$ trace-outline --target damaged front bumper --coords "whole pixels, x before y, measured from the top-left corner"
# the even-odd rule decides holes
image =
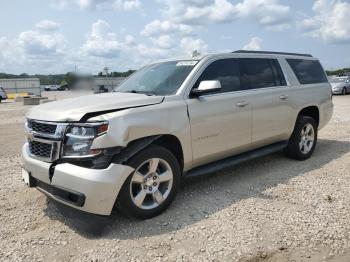
[[[22,147],[23,168],[29,173],[29,186],[35,187],[49,197],[57,201],[77,209],[91,213],[102,215],[110,215],[116,199],[123,184],[129,175],[133,172],[134,168],[124,165],[111,163],[106,169],[92,169],[78,166],[73,164],[67,163],[58,164],[53,167],[52,163],[44,162],[30,157],[28,142]]]

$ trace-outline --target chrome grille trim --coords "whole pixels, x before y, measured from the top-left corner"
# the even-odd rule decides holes
[[[29,128],[34,131],[40,133],[51,134],[55,134],[57,126],[57,123],[46,123],[42,121],[38,121],[30,119],[28,119],[28,128]]]
[[[25,124],[25,131],[28,142],[29,148],[29,152],[31,157],[42,161],[48,162],[52,162],[56,160],[60,157],[61,146],[68,123],[47,122],[43,121],[34,120],[30,119]],[[55,132],[53,133],[44,132],[48,130],[37,128],[39,129],[33,130],[33,123],[37,124],[41,124],[42,126],[46,125],[50,125],[55,126]],[[34,143],[42,149],[46,148],[46,149],[50,148],[50,152],[46,152],[33,147]],[[30,145],[32,142],[32,148]],[[41,144],[46,144],[47,146]],[[31,121],[31,124],[28,123]]]

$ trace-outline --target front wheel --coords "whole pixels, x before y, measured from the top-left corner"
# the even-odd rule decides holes
[[[347,93],[345,86],[342,90],[342,95],[346,95]]]
[[[161,146],[155,145],[151,145],[137,154],[128,161],[128,165],[134,168],[135,170],[128,178],[125,182],[120,192],[118,199],[118,206],[123,213],[129,216],[144,219],[153,217],[164,211],[171,203],[180,184],[181,170],[177,158],[168,150]]]
[[[317,141],[317,126],[316,122],[312,117],[306,116],[299,116],[296,123],[294,130],[288,144],[287,148],[285,149],[285,153],[290,157],[299,160],[304,160],[309,158],[312,154],[315,148]]]

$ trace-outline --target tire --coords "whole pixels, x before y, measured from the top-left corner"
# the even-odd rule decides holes
[[[342,90],[342,95],[346,95],[347,93],[345,86]]]
[[[150,146],[138,153],[129,160],[128,159],[127,164],[136,170],[127,178],[118,196],[117,205],[120,211],[127,216],[142,219],[147,219],[158,215],[164,211],[171,204],[180,185],[181,169],[178,161],[171,151],[161,146],[155,145],[150,145]],[[169,179],[172,174],[171,180],[165,181],[165,179]],[[151,163],[154,163],[153,168]]]
[[[286,155],[291,158],[298,160],[304,160],[309,159],[313,152],[316,146],[317,140],[317,126],[316,122],[312,117],[300,115],[297,120],[292,134],[290,138],[287,146],[285,150]],[[309,128],[313,129],[309,132],[306,132]],[[313,138],[312,144],[310,138]]]

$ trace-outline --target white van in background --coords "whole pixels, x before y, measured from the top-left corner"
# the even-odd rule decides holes
[[[60,91],[64,89],[59,85],[46,85],[45,87],[44,85],[44,90],[47,91]]]

